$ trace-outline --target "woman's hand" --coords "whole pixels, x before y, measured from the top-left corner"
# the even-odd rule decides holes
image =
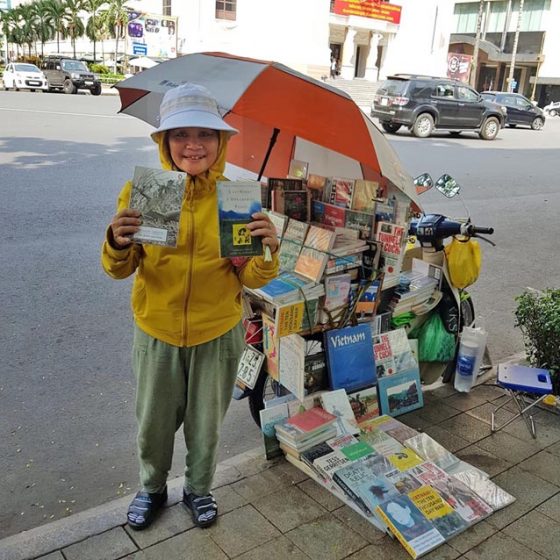
[[[141,213],[137,210],[127,208],[120,211],[114,216],[111,223],[111,227],[113,238],[113,244],[115,249],[123,249],[132,243],[132,235],[138,231],[142,222],[141,217]]]
[[[258,236],[262,237],[263,246],[268,246],[272,253],[277,252],[279,245],[279,240],[278,240],[275,227],[267,215],[261,212],[252,214],[253,221],[248,224],[247,227],[250,231],[252,236]]]

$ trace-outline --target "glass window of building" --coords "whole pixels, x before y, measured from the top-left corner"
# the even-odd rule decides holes
[[[172,0],[162,0],[162,14],[166,16],[171,16],[172,14]]]
[[[216,0],[216,13],[215,15],[217,19],[236,20],[236,6],[237,0]]]
[[[454,14],[455,26],[455,33],[463,33],[467,34],[472,33],[476,33],[476,26],[479,7],[479,2],[470,2],[468,3],[460,3],[455,5]]]

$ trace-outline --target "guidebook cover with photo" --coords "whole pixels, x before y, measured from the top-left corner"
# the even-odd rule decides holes
[[[132,237],[135,242],[142,243],[176,247],[179,228],[179,221],[187,174],[182,172],[170,171],[159,169],[136,166],[135,168],[130,196],[129,207],[140,211],[142,215],[142,224],[139,229]]]
[[[250,256],[261,255],[263,250],[261,237],[253,237],[246,225],[253,221],[252,214],[262,211],[260,182],[252,181],[219,181],[217,185],[218,203],[218,212],[220,243],[220,257]]]

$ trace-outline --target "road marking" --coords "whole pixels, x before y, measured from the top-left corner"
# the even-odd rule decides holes
[[[96,114],[78,113],[64,112],[39,110],[23,109],[10,108],[0,107],[0,112],[1,110],[8,111],[20,112],[33,113],[38,113],[58,115],[82,116],[91,117],[107,118],[122,117],[130,117],[130,115],[121,114],[117,113],[114,115],[106,115]]]

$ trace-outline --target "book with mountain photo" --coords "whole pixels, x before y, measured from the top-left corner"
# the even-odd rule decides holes
[[[129,208],[135,209],[141,212],[142,224],[139,229],[132,237],[135,242],[142,243],[176,247],[179,228],[179,221],[187,173],[135,166],[130,197]]]
[[[220,257],[251,256],[262,255],[263,250],[261,237],[252,236],[246,225],[253,221],[252,214],[262,211],[260,182],[252,181],[219,181],[217,185],[220,246]]]

